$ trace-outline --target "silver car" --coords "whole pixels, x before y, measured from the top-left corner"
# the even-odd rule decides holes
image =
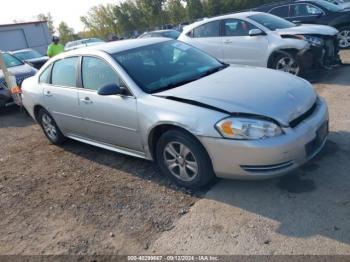
[[[23,82],[23,102],[26,109],[41,126],[45,134],[52,143],[61,144],[68,138],[133,156],[156,161],[162,172],[184,187],[200,187],[211,182],[215,176],[223,178],[258,179],[274,177],[292,171],[313,157],[322,149],[328,135],[328,110],[325,102],[307,81],[286,73],[260,68],[226,65],[196,48],[178,41],[161,38],[151,38],[115,42],[77,50],[57,56],[49,61],[37,75]]]

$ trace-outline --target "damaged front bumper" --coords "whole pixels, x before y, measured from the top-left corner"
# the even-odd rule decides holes
[[[325,68],[329,68],[336,65],[341,65],[342,63],[340,58],[339,53],[338,41],[336,37],[324,37],[323,40],[323,44],[319,46],[311,45],[306,49],[304,49],[298,52],[297,57],[298,60],[302,66],[304,70],[316,69]]]

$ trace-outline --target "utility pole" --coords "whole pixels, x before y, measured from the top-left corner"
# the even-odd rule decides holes
[[[0,70],[2,70],[6,82],[6,86],[9,90],[10,91],[14,101],[18,106],[22,106],[21,94],[21,90],[20,89],[17,85],[16,79],[7,68],[7,67],[4,60],[3,53],[0,49]]]

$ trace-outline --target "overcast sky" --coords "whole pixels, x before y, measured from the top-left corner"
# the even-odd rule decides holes
[[[15,20],[34,21],[37,14],[50,12],[52,14],[56,27],[62,21],[64,21],[77,32],[83,30],[83,25],[80,21],[80,16],[85,15],[92,6],[109,3],[116,3],[120,0],[1,0],[2,4],[1,9],[0,24],[4,24],[11,23]]]

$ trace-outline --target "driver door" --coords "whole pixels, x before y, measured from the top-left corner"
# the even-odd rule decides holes
[[[98,89],[108,84],[114,83],[120,86],[122,82],[117,73],[110,64],[101,58],[85,56],[82,60],[81,69],[81,75],[83,88],[80,89],[78,93],[79,102],[84,124],[84,132],[86,137],[92,140],[114,146],[116,146],[138,151],[142,151],[141,139],[139,134],[138,125],[137,107],[136,98],[131,95],[123,95],[101,96],[97,93]]]
[[[223,61],[230,64],[241,64],[246,65],[259,66],[263,67],[266,66],[267,55],[268,45],[268,39],[266,35],[253,36],[249,36],[249,31],[252,29],[257,29],[255,26],[245,21],[237,19],[227,19],[223,21],[223,43],[224,57]]]

